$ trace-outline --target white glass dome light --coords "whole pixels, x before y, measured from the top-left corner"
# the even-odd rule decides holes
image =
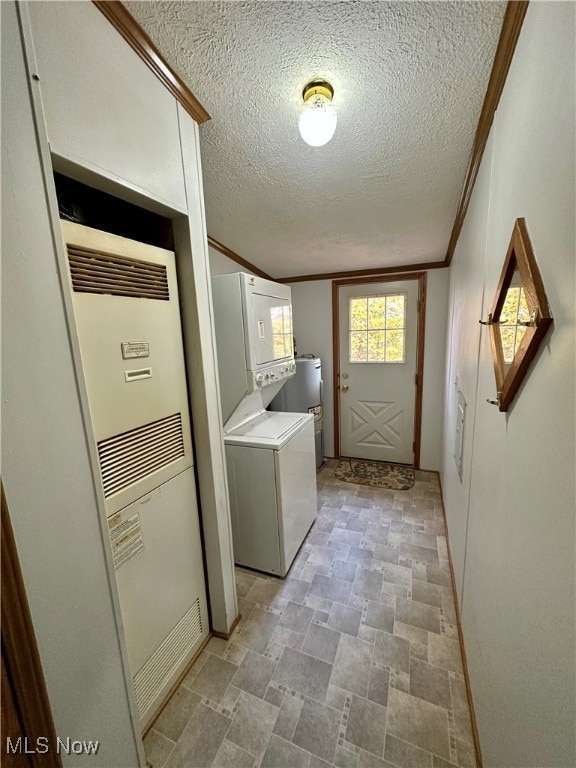
[[[336,112],[331,102],[333,97],[334,91],[332,87],[326,80],[314,80],[307,84],[303,91],[304,108],[299,117],[299,129],[302,139],[308,144],[315,147],[327,144],[333,136],[336,128],[337,120]]]

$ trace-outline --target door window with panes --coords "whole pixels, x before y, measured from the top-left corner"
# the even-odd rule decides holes
[[[406,294],[389,294],[385,295],[353,297],[349,299],[348,325],[349,333],[349,363],[404,363],[406,300]]]

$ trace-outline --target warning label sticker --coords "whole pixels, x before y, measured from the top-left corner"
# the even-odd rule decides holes
[[[109,520],[110,530],[110,540],[112,549],[115,572],[117,571],[130,561],[139,553],[144,550],[144,546],[140,523],[139,514],[137,513],[126,520],[122,522],[119,515],[115,515]]]

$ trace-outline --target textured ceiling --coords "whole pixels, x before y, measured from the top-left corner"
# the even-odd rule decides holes
[[[210,235],[275,277],[383,267],[442,260],[446,252],[501,25],[505,4],[498,2],[395,2],[366,1],[264,2],[171,2],[155,1],[124,3],[213,118],[200,128],[207,221]],[[297,126],[303,85],[314,77],[326,78],[334,85],[338,125],[333,140],[322,148],[309,147],[301,140]]]

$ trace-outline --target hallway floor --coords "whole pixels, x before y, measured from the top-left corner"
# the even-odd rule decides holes
[[[229,642],[213,637],[144,741],[152,768],[361,768],[474,768],[475,760],[456,624],[438,480],[434,473],[416,472],[416,484],[410,491],[390,491],[342,482],[334,478],[334,460],[318,474],[318,516],[285,581],[241,569],[236,570],[241,621]]]

